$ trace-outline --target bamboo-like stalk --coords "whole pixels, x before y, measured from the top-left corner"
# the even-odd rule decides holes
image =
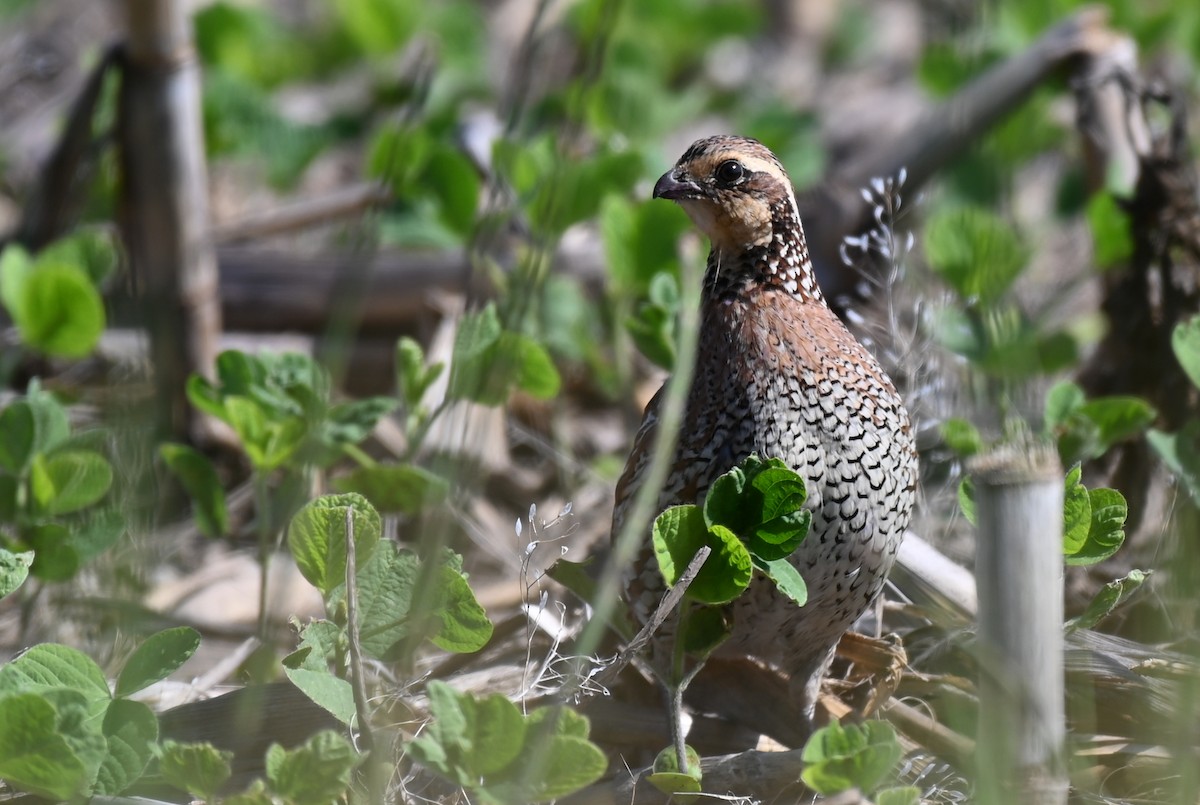
[[[1063,649],[1063,561],[1062,557],[1063,475],[1056,451],[1039,445],[1025,451],[1006,446],[981,457],[970,466],[975,482],[978,535],[976,566],[979,599],[980,717],[978,762],[980,802],[1066,805],[1067,779],[1061,758],[1065,739]]]
[[[190,19],[183,0],[126,0],[128,27],[120,101],[118,134],[122,171],[121,228],[146,326],[150,333],[153,364],[159,401],[159,428],[179,438],[194,435],[183,386],[193,371],[209,372],[221,327],[216,261],[209,234],[206,170],[201,116],[200,75],[191,41]]]

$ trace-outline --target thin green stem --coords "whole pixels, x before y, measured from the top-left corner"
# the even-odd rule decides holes
[[[265,472],[255,469],[253,475],[256,509],[256,530],[260,571],[259,612],[258,636],[266,644],[269,640],[269,593],[268,586],[270,562],[272,549],[270,521],[270,490],[267,476]]]

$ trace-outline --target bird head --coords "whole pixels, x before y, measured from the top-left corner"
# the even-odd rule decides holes
[[[797,225],[798,221],[792,185],[781,163],[769,149],[755,140],[742,137],[721,135],[698,140],[690,146],[673,168],[662,176],[655,185],[653,197],[676,201],[709,239],[715,253],[736,254],[769,244],[778,225]]]

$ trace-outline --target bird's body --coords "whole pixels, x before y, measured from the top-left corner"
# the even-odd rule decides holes
[[[733,631],[721,652],[759,658],[787,672],[810,717],[817,687],[836,642],[878,594],[892,565],[915,498],[917,459],[906,411],[888,376],[827,306],[813,276],[790,182],[774,155],[755,141],[732,136],[698,141],[660,182],[654,195],[677,200],[713,242],[702,292],[697,360],[668,477],[657,507],[701,502],[710,483],[751,454],[779,458],[804,478],[813,516],[809,535],[791,558],[808,585],[808,603],[801,608],[777,591],[772,581],[757,575],[748,591],[732,605]],[[657,432],[661,390],[649,404],[617,491],[612,533],[619,534],[630,502],[648,466]],[[645,622],[666,590],[648,541],[625,575],[625,594],[637,620]]]

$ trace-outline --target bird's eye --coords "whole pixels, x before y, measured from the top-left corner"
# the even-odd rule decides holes
[[[714,175],[718,182],[724,185],[731,185],[739,181],[744,177],[746,172],[744,167],[738,160],[726,160],[719,165],[715,171]]]

